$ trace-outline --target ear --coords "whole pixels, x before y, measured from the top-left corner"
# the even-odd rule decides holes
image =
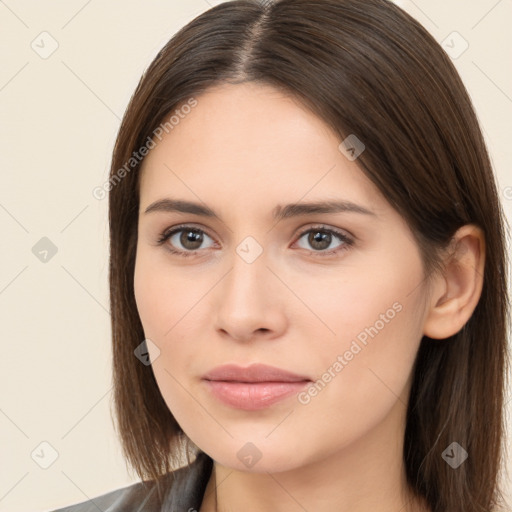
[[[483,231],[477,226],[468,224],[460,228],[455,234],[443,262],[443,271],[433,278],[429,304],[424,323],[424,335],[434,339],[442,339],[447,338],[459,332],[470,318],[479,300],[483,286],[485,259],[485,237]]]

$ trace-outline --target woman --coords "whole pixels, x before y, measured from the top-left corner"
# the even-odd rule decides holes
[[[162,49],[143,76],[126,111],[115,146],[110,179],[111,290],[115,408],[124,454],[143,481],[63,510],[226,511],[307,511],[451,512],[490,511],[502,504],[498,476],[502,458],[504,387],[508,312],[503,219],[489,158],[468,94],[450,60],[432,37],[416,21],[387,0],[284,0],[262,3],[251,0],[235,0],[210,9],[183,28]]]

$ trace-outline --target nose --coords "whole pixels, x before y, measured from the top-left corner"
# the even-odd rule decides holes
[[[280,336],[285,330],[287,326],[286,307],[286,291],[285,287],[269,266],[265,251],[251,263],[236,253],[233,255],[231,268],[216,287],[216,291],[213,298],[215,305],[215,328],[223,337],[242,342],[252,341],[258,339],[272,339]]]

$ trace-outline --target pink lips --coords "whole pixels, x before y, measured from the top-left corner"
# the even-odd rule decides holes
[[[236,408],[247,410],[259,410],[270,406],[298,392],[311,381],[308,377],[295,374],[278,368],[260,364],[254,364],[245,368],[234,365],[225,365],[217,367],[202,377],[214,396],[226,404]]]

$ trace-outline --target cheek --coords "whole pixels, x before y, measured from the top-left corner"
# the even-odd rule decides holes
[[[325,281],[321,298],[318,294],[318,310],[324,312],[326,322],[334,333],[331,337],[335,348],[342,348],[343,344],[356,339],[363,345],[377,339],[389,340],[386,344],[390,351],[389,357],[393,357],[393,346],[400,344],[400,340],[414,342],[415,336],[421,328],[422,310],[424,305],[422,301],[424,291],[421,285],[424,275],[422,260],[416,246],[402,236],[390,236],[387,242],[382,244],[378,251],[368,251],[359,258],[357,264],[342,270],[338,279]]]
[[[423,269],[419,254],[409,251],[409,257],[396,258],[392,250],[389,257],[385,254],[359,269],[353,269],[337,282],[324,289],[323,301],[317,297],[317,309],[322,312],[322,318],[334,333],[323,336],[322,349],[310,353],[308,360],[316,362],[317,382],[309,397],[305,395],[302,403],[309,402],[312,411],[318,407],[318,412],[329,403],[338,403],[339,407],[331,409],[331,414],[342,420],[346,412],[357,412],[353,422],[382,418],[408,387],[408,382],[422,335],[422,324],[425,312],[422,287]],[[368,407],[369,402],[375,405]],[[399,398],[405,402],[407,398]]]
[[[151,251],[143,249],[138,250],[135,268],[134,279],[134,290],[137,307],[146,336],[162,341],[178,332],[181,323],[189,321],[187,314],[196,313],[196,309],[199,305],[199,299],[207,292],[209,283],[197,278],[194,279],[190,272],[171,268],[165,261],[165,255],[163,251]]]
[[[136,302],[145,337],[150,339],[158,348],[158,358],[152,358],[154,374],[163,396],[170,406],[168,400],[183,399],[183,388],[177,383],[183,383],[197,372],[196,368],[207,368],[209,363],[208,358],[212,353],[204,350],[201,344],[209,316],[205,309],[208,304],[207,295],[218,279],[212,273],[205,270],[203,275],[198,275],[198,271],[191,268],[171,268],[163,251],[152,251],[141,248],[137,254],[134,277],[134,289]]]
[[[190,279],[186,280],[179,277],[177,273],[171,274],[168,267],[144,249],[140,249],[137,253],[134,277],[134,290],[137,307],[143,328],[145,337],[150,339],[155,345],[148,344],[152,363],[151,365],[156,381],[166,405],[178,419],[184,415],[192,421],[201,424],[202,420],[200,412],[180,383],[184,382],[183,375],[189,371],[189,363],[194,353],[194,348],[184,334],[183,329],[187,321],[187,312],[191,313],[193,304],[197,303],[199,297],[196,288],[190,286]]]

